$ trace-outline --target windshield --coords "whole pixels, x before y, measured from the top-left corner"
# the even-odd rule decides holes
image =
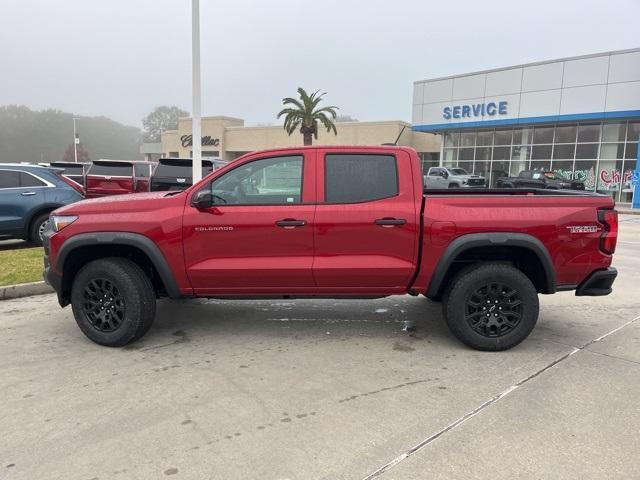
[[[95,163],[91,165],[87,175],[114,176],[132,176],[132,164],[122,163],[111,163],[101,164]]]
[[[453,174],[458,175],[468,175],[468,174],[464,169],[460,168],[451,168],[450,170]]]

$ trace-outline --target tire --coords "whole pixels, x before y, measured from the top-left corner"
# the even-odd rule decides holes
[[[532,331],[537,321],[539,312],[539,304],[537,292],[530,279],[519,270],[509,264],[488,263],[473,265],[462,270],[456,275],[443,299],[443,311],[449,329],[461,342],[477,350],[490,351],[500,351],[509,349],[521,343]]]
[[[456,183],[450,183],[448,187],[448,188],[452,189],[450,188],[461,188],[459,187],[461,186]]]
[[[155,294],[151,281],[138,265],[124,258],[111,257],[92,261],[84,266],[77,274],[73,282],[71,294],[72,310],[78,326],[89,339],[98,344],[111,347],[122,347],[144,336],[154,322],[156,307]],[[99,305],[107,300],[111,311],[102,313],[103,308]]]
[[[49,212],[42,214],[38,215],[35,219],[32,220],[29,230],[29,236],[28,241],[38,246],[42,246],[43,242],[42,234],[46,228],[48,224],[49,220]]]
[[[511,183],[503,183],[501,186],[501,188],[510,188],[512,189],[516,187]]]

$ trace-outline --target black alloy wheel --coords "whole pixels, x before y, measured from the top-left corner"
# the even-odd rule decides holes
[[[518,290],[502,284],[492,282],[477,289],[466,301],[465,319],[473,330],[477,333],[488,338],[505,336],[518,326],[522,316],[522,303]]]
[[[82,308],[91,325],[100,332],[114,332],[123,324],[125,316],[125,308],[124,299],[117,287],[108,280],[103,278],[97,278],[88,282],[84,289]]]

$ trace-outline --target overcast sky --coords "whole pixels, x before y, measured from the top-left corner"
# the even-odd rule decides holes
[[[282,97],[294,94],[297,87],[327,91],[327,101],[360,120],[411,120],[412,81],[529,62],[640,46],[638,27],[640,0],[628,0],[436,1],[416,0],[317,0],[312,2],[280,0],[201,0],[203,115],[226,115],[244,118],[247,124],[274,122]],[[0,0],[0,104],[25,104],[32,108],[55,108],[83,115],[102,115],[139,127],[141,118],[156,105],[174,104],[191,111],[191,0]]]

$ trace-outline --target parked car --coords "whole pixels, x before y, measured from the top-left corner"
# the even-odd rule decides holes
[[[555,189],[562,189],[585,190],[584,183],[580,181],[567,179],[551,171],[533,170],[520,171],[517,177],[503,177],[496,180],[496,187],[501,188],[532,188]]]
[[[151,191],[183,190],[192,185],[192,158],[160,158],[151,178]],[[221,159],[202,159],[202,175],[205,176],[227,164],[227,162]]]
[[[62,161],[58,162],[51,162],[49,165],[52,167],[63,169],[63,175],[68,178],[76,182],[84,187],[85,185],[85,176],[91,163],[85,162],[65,162]]]
[[[444,167],[431,167],[428,172],[424,177],[424,188],[433,189],[475,187],[486,187],[486,181],[484,177],[478,175],[470,174],[462,168]]]
[[[108,160],[102,159],[93,161],[86,175],[86,197],[90,198],[131,193],[148,192],[150,188],[150,178],[155,164],[151,162],[141,161],[119,160]]]
[[[41,166],[20,164],[0,164],[0,239],[23,239],[38,244],[42,244],[42,235],[48,223],[49,213],[59,207],[70,204],[83,199],[81,186],[62,175],[62,171]]]
[[[579,295],[608,295],[618,272],[610,267],[617,238],[617,216],[611,196],[576,191],[459,189],[423,193],[420,160],[415,150],[407,147],[316,147],[275,149],[247,154],[181,192],[156,192],[85,201],[56,211],[45,237],[45,278],[56,289],[61,307],[70,304],[80,329],[94,342],[108,346],[123,346],[145,335],[155,318],[155,298],[227,297],[251,299],[269,297],[377,298],[392,295],[423,295],[443,303],[444,317],[454,335],[471,347],[483,350],[505,350],[523,341],[535,327],[539,310],[538,295],[573,290]]]

